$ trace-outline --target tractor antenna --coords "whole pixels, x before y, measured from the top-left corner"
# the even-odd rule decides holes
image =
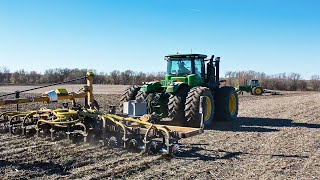
[[[191,55],[192,53],[192,47],[191,49]]]

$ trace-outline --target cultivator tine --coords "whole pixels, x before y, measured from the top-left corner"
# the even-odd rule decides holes
[[[83,128],[83,130],[77,130],[73,131],[74,134],[78,134],[83,136],[83,142],[89,142],[87,141],[88,131],[86,125],[82,123],[77,123],[73,126],[77,126]]]
[[[50,135],[51,141],[54,141],[55,137],[55,130],[51,127],[49,131],[50,131]],[[67,137],[69,141],[68,131],[67,132],[66,131]]]
[[[8,126],[8,124],[9,118],[7,114],[8,114],[6,111],[5,113],[1,113],[0,116],[0,124],[1,132],[3,133],[7,133],[9,131]]]
[[[103,123],[103,127],[102,138],[102,145],[105,146],[106,144],[107,134],[106,130],[107,126],[106,128],[107,125],[106,122],[107,124],[106,119],[102,119]]]
[[[120,122],[125,122],[121,124],[125,127],[124,135],[123,134],[124,146],[122,147],[128,148],[133,147],[138,149],[142,149],[142,154],[158,154],[156,153],[170,154],[174,152],[178,152],[179,147],[176,144],[180,138],[176,135],[178,134],[166,126],[153,124],[148,122],[142,121],[139,119],[128,118],[124,118],[119,116],[109,114],[104,116],[106,117],[104,118],[111,119],[113,123]],[[132,126],[131,122],[137,125],[136,126]],[[141,138],[135,138],[139,136]],[[129,124],[125,125],[124,124]]]
[[[83,142],[89,142],[89,134],[91,138],[90,142],[95,138],[95,134],[100,134],[100,138],[102,145],[107,146],[111,148],[120,146],[124,148],[133,148],[137,150],[142,150],[142,154],[156,154],[160,153],[165,154],[170,154],[178,151],[179,147],[177,144],[179,139],[183,136],[179,136],[179,127],[171,128],[173,127],[168,126],[153,124],[144,120],[124,117],[111,114],[104,114],[101,112],[93,110],[79,111],[57,109],[57,110],[34,111],[26,112],[9,112],[1,113],[0,115],[2,126],[8,124],[10,134],[16,134],[27,135],[28,133],[33,131],[38,138],[40,134],[49,135],[52,141],[56,140],[57,135],[65,134],[66,139],[70,140],[74,138],[81,137],[83,138]],[[91,119],[89,124],[89,119]]]
[[[27,120],[30,120],[30,116],[31,117],[36,113],[34,112],[6,112],[0,114],[0,123],[2,131],[6,132],[8,131],[12,134],[20,134],[20,130],[22,135],[26,135],[28,125],[30,125],[30,123],[27,123]],[[32,126],[32,123],[31,124]]]
[[[18,134],[19,130],[22,130],[20,129],[22,128],[18,129],[20,128],[18,127],[20,123],[21,123],[20,118],[21,115],[17,114],[17,115],[11,117],[9,121],[9,132],[12,134]]]
[[[32,129],[34,129],[34,127],[31,127],[34,125],[33,118],[34,115],[38,113],[36,112],[30,112],[30,113],[23,117],[22,123],[21,125],[22,135],[26,136],[28,134],[26,133],[31,133]],[[28,131],[30,132],[27,132]]]
[[[27,132],[26,131],[26,127],[22,126],[21,125],[21,130],[22,134],[21,135],[25,136]]]
[[[70,136],[71,132],[70,134],[70,128],[71,127],[67,126],[66,134],[67,140],[71,140]]]
[[[144,145],[144,149],[143,154],[148,154],[150,151],[150,149],[153,153],[152,148],[156,147],[155,146],[154,142],[153,144],[151,144],[152,142],[152,138],[148,135],[150,134],[152,129],[156,130],[155,127],[156,126],[151,125],[147,130],[144,136],[144,140],[143,141]]]
[[[35,129],[36,131],[36,137],[39,138],[40,136],[40,132],[39,134],[40,129],[36,127]]]

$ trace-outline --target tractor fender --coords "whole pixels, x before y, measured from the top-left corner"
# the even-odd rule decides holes
[[[177,92],[180,88],[180,87],[185,86],[190,86],[186,83],[182,82],[173,82],[167,87],[166,92],[169,93],[173,93]]]
[[[152,82],[148,82],[143,85],[142,86],[140,90],[140,91],[148,93],[152,92],[156,92],[161,91],[162,88],[163,90],[161,83],[158,81],[154,81]]]

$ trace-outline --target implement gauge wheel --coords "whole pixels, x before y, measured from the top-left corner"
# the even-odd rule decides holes
[[[132,86],[130,87],[129,87],[125,90],[121,96],[120,103],[119,108],[120,106],[120,111],[122,114],[123,110],[123,104],[124,102],[128,102],[130,100],[135,100],[136,96],[137,96],[138,92],[139,91],[141,87],[137,86]]]
[[[254,87],[253,90],[252,90],[254,95],[262,95],[263,94],[263,90],[261,86],[260,88],[258,85],[258,87]]]
[[[236,119],[238,114],[238,107],[239,103],[238,96],[234,88],[233,87],[225,86],[227,87],[223,87],[219,88],[215,94],[215,105],[216,109],[215,114],[215,119],[221,121],[227,121]]]
[[[204,125],[205,127],[209,127],[211,126],[214,119],[214,98],[209,88],[203,87],[193,87],[188,94],[185,107],[185,110],[187,122],[187,126],[192,127],[200,127],[201,119],[201,114],[199,113],[200,97],[201,96],[205,96],[206,98],[206,110],[204,113]]]

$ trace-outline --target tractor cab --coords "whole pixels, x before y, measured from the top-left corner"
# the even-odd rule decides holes
[[[173,76],[187,76],[191,74],[195,74],[201,77],[203,77],[204,71],[204,58],[208,57],[205,55],[195,54],[185,55],[181,55],[177,54],[179,55],[170,55],[165,57],[165,60],[167,60],[167,74]]]
[[[252,87],[256,87],[260,86],[259,80],[250,80],[248,83],[248,87],[249,85],[252,89]]]
[[[219,58],[213,61],[214,56],[210,59],[206,59],[208,55],[198,54],[175,54],[171,55],[165,56],[165,60],[167,61],[167,73],[164,81],[160,81],[162,85],[169,88],[168,92],[170,92],[171,87],[167,86],[173,86],[173,84],[179,84],[184,83],[189,85],[189,87],[204,86],[213,87],[216,85],[217,79],[216,73],[218,72],[219,68],[218,69],[219,63]],[[208,63],[205,62],[208,61]]]
[[[214,58],[213,54],[210,59],[206,59],[208,55],[198,54],[176,54],[164,56],[167,62],[167,72],[164,79],[165,80],[148,82],[141,87],[140,91],[147,93],[160,92],[174,93],[183,87],[191,88],[201,86],[208,87],[211,91],[219,87],[219,67],[220,57]]]

